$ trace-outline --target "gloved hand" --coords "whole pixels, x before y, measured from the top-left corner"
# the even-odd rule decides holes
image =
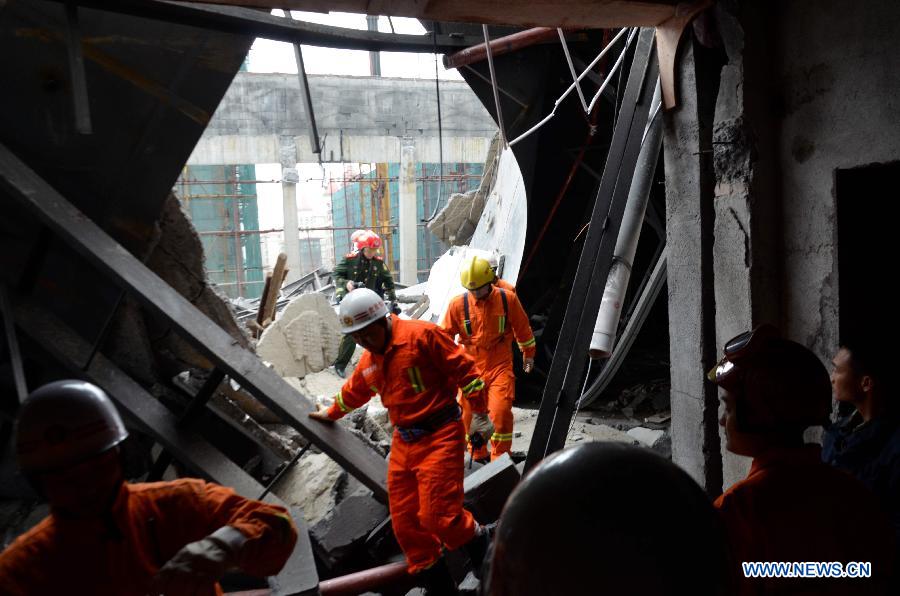
[[[308,413],[308,417],[324,422],[330,423],[334,422],[327,414],[327,409],[320,406],[318,406],[316,410]]]
[[[391,301],[389,304],[389,311],[394,314],[396,315],[400,315],[402,311],[396,301]]]
[[[203,539],[187,544],[159,569],[152,581],[149,593],[154,595],[163,594],[167,596],[192,595],[206,590],[231,568],[237,568],[240,550],[247,539],[239,530],[230,526],[224,526]]]
[[[531,372],[534,368],[534,358],[523,358],[523,369],[526,374]]]
[[[494,432],[494,427],[486,411],[482,413],[473,413],[471,422],[469,428],[469,433],[470,437],[476,434],[480,434],[485,443],[489,441]]]

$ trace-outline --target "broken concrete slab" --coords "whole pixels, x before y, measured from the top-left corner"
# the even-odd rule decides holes
[[[650,429],[645,427],[638,426],[627,431],[627,434],[646,446],[653,448],[665,434],[663,430]]]
[[[464,506],[470,510],[477,521],[483,524],[491,523],[497,520],[508,497],[520,480],[520,474],[508,453],[484,466],[464,479]]]
[[[273,490],[274,493],[291,506],[298,508],[309,525],[313,526],[330,515],[336,507],[340,495],[339,484],[346,483],[347,473],[333,460],[323,453],[308,453],[302,457],[294,467],[285,474]]]
[[[293,300],[281,312],[277,319],[264,331],[257,345],[257,354],[265,361],[271,364],[276,372],[283,377],[304,377],[310,373],[321,371],[331,365],[337,355],[342,336],[336,314],[333,307],[323,295],[315,293],[301,295]]]
[[[322,562],[333,572],[345,568],[353,567],[349,563],[358,556],[363,549],[366,539],[375,528],[384,521],[388,514],[388,508],[375,500],[367,490],[367,494],[356,494],[349,496],[338,504],[331,515],[323,519],[310,528],[314,546]]]

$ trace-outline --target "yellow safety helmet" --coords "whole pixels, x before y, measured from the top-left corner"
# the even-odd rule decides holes
[[[488,260],[478,256],[474,256],[464,265],[460,275],[461,284],[468,290],[474,290],[491,283],[495,279],[495,274]]]

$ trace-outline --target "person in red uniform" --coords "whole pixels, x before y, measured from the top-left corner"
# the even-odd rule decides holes
[[[523,355],[523,368],[527,374],[533,369],[536,344],[527,316],[515,293],[493,286],[496,275],[487,260],[476,256],[466,263],[461,273],[461,283],[467,291],[451,300],[441,325],[450,335],[459,337],[459,342],[475,360],[484,377],[488,392],[487,406],[495,431],[490,439],[492,460],[510,451],[513,437],[513,419],[512,406],[515,395],[515,377],[513,371],[511,342],[513,335]],[[472,446],[473,459],[482,461],[488,458],[487,446]],[[472,435],[469,425],[471,414],[467,404],[463,401],[464,419],[468,434]]]
[[[489,542],[489,530],[477,524],[470,512],[463,508],[464,431],[456,398],[458,387],[475,412],[472,426],[487,435],[491,430],[482,395],[484,383],[473,360],[439,327],[427,321],[403,320],[389,314],[384,301],[372,290],[362,288],[351,291],[340,304],[339,318],[343,333],[351,335],[365,350],[354,372],[338,393],[331,408],[309,413],[312,418],[330,422],[365,404],[376,394],[380,395],[394,428],[387,478],[390,512],[395,535],[407,559],[410,573],[417,574],[431,594],[457,593],[442,556],[442,546],[452,550],[465,546],[475,568],[479,570]]]
[[[736,566],[744,562],[871,562],[873,577],[854,579],[818,578],[746,578],[741,568],[734,570],[740,581],[740,594],[887,594],[892,574],[893,545],[889,522],[875,495],[856,479],[821,462],[819,444],[804,444],[804,429],[826,422],[832,404],[829,375],[821,361],[806,347],[781,337],[772,325],[762,325],[727,342],[723,360],[709,372],[709,379],[723,389],[724,411],[719,422],[725,429],[726,448],[733,453],[753,458],[748,476],[730,488],[714,502],[721,514],[732,546]]]
[[[128,434],[112,402],[99,387],[77,380],[54,381],[34,391],[20,407],[17,426],[17,452],[19,467],[50,505],[50,515],[0,553],[0,594],[15,596],[73,593],[118,596],[155,594],[178,595],[204,595],[223,594],[217,580],[228,570],[240,570],[259,577],[277,574],[292,552],[298,534],[285,508],[239,497],[232,489],[193,479],[135,484],[124,482],[118,446]]]

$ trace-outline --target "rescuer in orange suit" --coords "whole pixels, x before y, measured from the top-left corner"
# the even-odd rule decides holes
[[[512,361],[511,336],[514,336],[523,355],[523,369],[528,374],[534,367],[535,340],[526,314],[515,293],[494,287],[495,273],[487,260],[476,256],[465,264],[461,273],[461,283],[467,291],[451,300],[441,326],[452,336],[458,334],[460,343],[475,360],[483,375],[487,388],[487,408],[495,429],[491,439],[491,460],[496,459],[511,449],[513,434],[513,421],[512,406],[515,394],[515,380]],[[486,445],[473,449],[473,460],[485,460],[488,456]],[[463,401],[464,419],[468,433],[471,416],[468,405]]]
[[[831,389],[828,371],[814,353],[798,343],[782,338],[776,328],[765,324],[729,340],[724,347],[725,357],[709,373],[709,379],[723,389],[724,411],[719,422],[724,428],[727,451],[753,458],[748,476],[728,489],[714,502],[723,519],[734,554],[734,574],[739,578],[740,595],[785,594],[897,594],[888,587],[893,573],[893,537],[887,515],[883,512],[875,495],[856,479],[821,462],[819,444],[804,444],[804,429],[825,423],[831,410]],[[740,566],[741,562],[871,562],[872,577],[851,579],[798,577],[746,578]]]
[[[227,571],[238,569],[256,576],[276,575],[291,554],[298,534],[285,508],[239,497],[233,490],[195,479],[133,484],[124,481],[118,446],[128,434],[113,404],[100,388],[80,380],[54,381],[34,391],[20,407],[17,426],[17,456],[20,469],[50,504],[50,515],[0,553],[0,595],[13,596],[74,593],[95,595],[204,595],[223,594],[217,580]]]
[[[490,538],[487,528],[478,525],[469,511],[463,508],[464,436],[460,406],[456,403],[457,388],[461,389],[464,399],[472,402],[473,416],[472,431],[489,435],[492,429],[485,408],[482,394],[484,383],[473,360],[439,327],[427,321],[403,320],[389,314],[384,302],[373,290],[362,288],[351,291],[340,304],[339,318],[343,333],[351,335],[365,350],[354,372],[338,393],[331,408],[310,413],[310,417],[330,422],[363,405],[377,392],[388,411],[394,430],[387,476],[390,513],[395,535],[406,556],[410,573],[416,574],[431,594],[455,594],[456,587],[441,555],[442,544],[450,551],[465,546],[476,570],[480,569]]]

